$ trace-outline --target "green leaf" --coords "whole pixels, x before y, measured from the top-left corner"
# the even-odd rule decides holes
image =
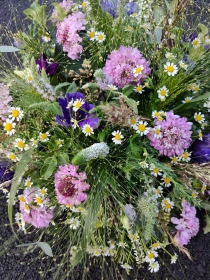
[[[203,24],[199,23],[198,26],[198,28],[200,28],[202,32],[202,35],[205,36],[208,34],[208,28]]]
[[[34,243],[29,243],[16,245],[16,247],[21,247],[32,246],[37,245],[37,242],[32,242]]]
[[[63,87],[70,85],[72,84],[68,82],[63,82],[65,83],[61,83],[56,86],[54,90],[56,91],[54,92],[56,92]]]
[[[123,95],[127,96],[127,97],[133,92],[134,86],[130,85],[129,85],[127,86],[126,86],[122,89]]]
[[[160,44],[161,43],[162,33],[162,28],[156,26],[154,32],[155,43]]]
[[[19,51],[19,49],[15,47],[11,46],[4,45],[6,46],[0,46],[0,52],[15,52]]]
[[[54,103],[50,103],[47,108],[47,109],[56,115],[58,115],[63,116],[63,112],[61,107],[58,102],[52,102]]]
[[[73,81],[70,85],[67,90],[68,93],[73,93],[77,91],[77,86],[75,82]]]
[[[57,157],[58,163],[58,165],[64,165],[68,163],[69,163],[69,157],[67,153],[59,153]]]
[[[18,188],[19,184],[20,186],[21,181],[29,162],[30,162],[32,153],[34,148],[31,148],[25,152],[22,156],[17,166],[16,165],[16,170],[13,178],[11,187],[10,191],[10,195],[8,205],[8,214],[11,227],[15,235],[16,235],[14,231],[12,218],[13,204]]]
[[[156,24],[160,24],[160,23],[165,16],[165,12],[164,11],[160,6],[156,5],[153,7],[153,9],[154,17]]]
[[[57,142],[57,138],[54,136],[53,135],[50,139],[50,141],[48,143],[48,148],[51,150],[57,150],[58,146]]]
[[[42,167],[40,171],[41,176],[45,179],[47,180],[53,173],[57,166],[57,158],[56,160],[55,156],[50,157],[46,158]]]
[[[206,234],[210,232],[210,218],[206,213],[205,218],[206,226],[203,228],[204,232],[204,234]]]
[[[45,242],[38,242],[37,245],[42,249],[45,254],[51,257],[53,257],[52,249],[51,248],[49,244]]]

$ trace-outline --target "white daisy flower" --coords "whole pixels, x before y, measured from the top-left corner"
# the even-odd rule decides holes
[[[192,97],[187,97],[181,102],[184,103],[189,103],[192,99]]]
[[[133,69],[133,73],[134,77],[139,77],[137,76],[143,74],[144,66],[142,65],[138,65]]]
[[[144,161],[140,162],[139,161],[139,165],[143,168],[148,168],[149,167],[148,163],[147,163]]]
[[[19,158],[13,153],[8,153],[7,156],[7,158],[14,162],[18,162],[19,160]]]
[[[160,126],[156,126],[153,128],[154,136],[154,137],[158,139],[158,138],[162,137],[161,131],[161,127]]]
[[[145,258],[145,262],[151,263],[151,262],[155,261],[155,257],[159,256],[158,255],[158,253],[154,250],[149,250]]]
[[[172,256],[171,257],[171,264],[172,264],[176,263],[178,256],[176,253]]]
[[[178,68],[174,63],[166,62],[165,66],[164,64],[164,70],[165,68],[164,73],[165,71],[168,75],[169,76],[175,76],[177,74],[178,70]]]
[[[73,111],[76,112],[80,109],[85,102],[84,100],[80,98],[81,99],[77,99],[73,102],[72,107],[73,105]]]
[[[111,91],[117,91],[119,89],[114,85],[110,84],[109,86],[108,84],[108,89]]]
[[[41,142],[45,142],[49,141],[49,136],[50,136],[49,132],[45,132],[45,133],[40,132],[39,135],[39,139]]]
[[[161,179],[162,180],[165,187],[167,187],[171,186],[171,178],[167,177],[167,176],[165,173]]]
[[[191,153],[193,152],[189,152],[185,150],[181,156],[180,155],[180,160],[187,162],[189,162],[191,159]]]
[[[148,127],[147,126],[148,123],[145,121],[141,121],[137,122],[137,123],[134,128],[136,131],[138,133],[142,136],[147,134],[148,133],[150,128]]]
[[[19,121],[23,118],[24,114],[22,110],[18,107],[11,107],[9,112],[10,112],[9,118],[11,118],[14,122],[14,120]]]
[[[16,146],[19,150],[23,151],[24,150],[28,150],[29,148],[29,147],[26,143],[25,145],[25,140],[20,138],[16,138],[18,139],[15,139],[15,144],[14,142],[15,148]]]
[[[158,271],[160,266],[159,267],[159,263],[156,261],[152,261],[154,262],[149,263],[149,268],[147,268],[151,271],[149,272],[157,272]]]
[[[6,134],[11,136],[12,135],[15,133],[15,129],[16,123],[13,122],[11,118],[10,120],[9,117],[3,124],[4,129],[6,132]]]
[[[134,89],[134,91],[140,93],[141,95],[144,91],[144,87],[146,86],[138,84],[137,85]]]
[[[27,177],[24,183],[24,187],[25,185],[28,189],[29,188],[33,185],[33,182],[32,182],[30,177]]]
[[[94,134],[93,128],[88,124],[85,124],[84,126],[83,124],[82,131],[85,135],[86,136],[91,136],[89,135]]]
[[[165,56],[166,58],[170,60],[170,59],[174,59],[175,57],[172,53],[168,52],[165,54]]]
[[[106,37],[107,36],[103,33],[105,32],[103,32],[99,31],[101,32],[96,32],[95,36],[95,40],[99,43],[101,43],[105,41]]]
[[[72,127],[75,129],[75,128],[79,127],[78,121],[75,119],[71,118]]]
[[[188,66],[186,63],[181,60],[180,62],[179,60],[179,66],[185,70],[187,70]]]
[[[161,203],[162,207],[165,212],[170,212],[174,205],[174,202],[169,199],[170,198],[167,198],[163,199]]]
[[[33,147],[38,147],[38,139],[36,139],[32,138],[31,140],[30,138],[31,144]]]
[[[138,121],[138,119],[136,118],[132,118],[128,120],[128,122],[133,129],[136,125]]]
[[[201,40],[199,38],[195,38],[192,42],[193,47],[196,48],[200,47],[201,43]]]
[[[203,115],[200,111],[199,113],[195,113],[194,116],[195,121],[197,121],[198,123],[202,123],[206,120],[205,119],[204,113]]]
[[[90,40],[92,41],[96,40],[95,39],[96,32],[94,28],[91,28],[91,29],[87,31],[87,33],[89,37]]]
[[[59,138],[57,141],[57,144],[59,148],[63,146],[64,140],[63,140]]]
[[[114,137],[112,139],[115,144],[121,144],[123,140],[124,136],[122,135],[121,131],[117,130],[118,131],[113,131],[112,134]]]
[[[203,141],[203,134],[201,130],[198,130],[199,138],[199,140]]]
[[[153,164],[150,165],[151,174],[155,176],[156,178],[159,174],[159,176],[162,175],[162,170],[161,170]]]

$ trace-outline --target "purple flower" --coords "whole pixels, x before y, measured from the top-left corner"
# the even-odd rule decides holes
[[[126,4],[124,8],[125,13],[130,16],[132,14],[136,13],[138,9],[138,5],[134,2],[130,2]]]
[[[103,70],[107,78],[111,83],[119,88],[123,88],[125,86],[129,84],[137,85],[142,83],[145,78],[151,73],[151,69],[149,68],[150,62],[146,61],[146,60],[142,55],[138,49],[130,47],[120,46],[120,49],[112,51],[110,55],[107,58],[105,65],[102,70]]]
[[[160,154],[171,157],[176,155],[179,156],[183,154],[184,150],[189,147],[192,139],[191,138],[192,130],[191,132],[192,122],[187,122],[187,118],[181,117],[178,115],[174,115],[174,111],[166,112],[166,119],[162,121],[155,120],[154,122],[156,126],[160,131],[158,137],[155,132],[157,130],[154,128],[150,129],[150,132],[146,136],[151,140],[150,145],[154,147]]]
[[[197,39],[198,35],[196,32],[191,33],[188,37],[186,34],[183,36],[183,41],[186,42],[192,42],[196,37]]]
[[[118,1],[120,0],[116,1],[115,5],[108,0],[104,0],[100,2],[101,5],[104,11],[105,11],[111,15],[112,15],[113,18],[117,17],[116,16],[117,7],[119,4],[120,2]]]
[[[208,162],[210,161],[210,133],[207,134],[203,136],[203,141],[199,140],[195,140],[195,141],[192,146],[192,160],[197,163],[201,163]]]
[[[12,179],[14,174],[14,170],[13,172],[10,168],[10,163],[6,160],[1,160],[0,163],[0,184]]]
[[[72,123],[72,119],[76,120],[77,123],[78,121],[78,125],[81,129],[85,124],[89,124],[95,130],[98,126],[100,119],[96,117],[96,113],[89,113],[94,107],[94,105],[87,102],[83,94],[79,92],[74,92],[76,93],[68,93],[66,94],[66,98],[60,98],[59,97],[58,102],[62,109],[64,117],[57,115],[56,117],[56,121],[58,125],[69,126],[67,127],[74,126],[74,123]],[[79,100],[82,102],[82,106],[77,110],[75,112],[74,107],[74,102],[78,101]],[[71,104],[70,106],[68,105]]]
[[[36,59],[36,64],[39,72],[40,71],[43,69],[45,69],[45,70],[47,74],[47,75],[52,76],[55,72],[58,64],[56,63],[51,63],[45,54],[42,54],[41,58],[40,59]]]
[[[171,218],[171,222],[176,225],[175,227],[177,230],[177,232],[175,236],[176,241],[180,246],[187,245],[192,237],[196,235],[198,235],[197,234],[199,230],[199,221],[197,217],[196,216],[196,211],[195,207],[191,206],[188,201],[184,201],[182,204],[183,209],[181,214],[182,218],[179,219],[174,217]]]

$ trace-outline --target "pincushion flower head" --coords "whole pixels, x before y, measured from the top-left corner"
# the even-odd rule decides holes
[[[160,154],[171,157],[176,155],[181,156],[186,148],[187,149],[189,147],[192,139],[191,138],[192,130],[191,132],[192,123],[187,121],[187,118],[178,116],[180,115],[175,115],[173,111],[171,111],[166,113],[166,119],[162,121],[155,120],[154,122],[156,126],[159,126],[161,135],[161,137],[156,137],[154,129],[151,129],[147,136],[150,140],[150,144],[157,150],[158,150]]]
[[[73,205],[77,205],[86,200],[87,200],[87,194],[84,192],[90,188],[90,185],[85,182],[84,182],[86,178],[86,173],[84,172],[77,172],[79,166],[75,166],[70,164],[67,164],[63,166],[59,166],[59,170],[55,173],[54,182],[55,186],[55,190],[58,202],[61,204],[67,205],[69,204],[73,206]]]
[[[47,74],[47,75],[52,76],[55,72],[58,65],[58,64],[54,62],[47,58],[46,54],[42,54],[41,58],[40,59],[36,59],[36,63],[39,73],[42,69],[46,69],[45,70]]]
[[[61,116],[57,115],[56,117],[56,121],[58,125],[68,126],[70,127],[74,127],[76,122],[81,129],[85,125],[90,125],[91,129],[96,129],[98,126],[99,122],[99,118],[97,118],[95,113],[89,113],[94,107],[95,106],[91,104],[86,101],[84,96],[83,94],[79,92],[74,92],[76,93],[67,93],[65,98],[58,98],[58,102],[62,109],[63,113],[64,116]]]
[[[209,162],[210,160],[210,133],[203,135],[203,141],[196,139],[192,146],[192,158],[194,162],[199,163]]]
[[[150,62],[146,61],[143,57],[139,50],[136,48],[121,46],[119,50],[115,50],[111,52],[111,53],[107,58],[105,65],[103,68],[103,70],[111,84],[115,85],[119,88],[123,88],[126,85],[131,84],[135,85],[142,84],[143,80],[151,73],[151,69],[149,68]]]
[[[49,205],[49,199],[45,197],[42,196],[39,188],[31,187],[33,188],[28,188],[23,191],[23,195],[19,195],[20,207],[20,211],[22,214],[23,220],[28,223],[32,224],[33,226],[37,228],[41,228],[48,227],[51,221],[54,216],[54,211]]]

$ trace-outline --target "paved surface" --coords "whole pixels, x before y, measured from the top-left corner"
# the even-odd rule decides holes
[[[39,258],[41,252],[38,248],[32,253],[27,253],[25,247],[20,249],[14,246],[19,243],[19,241],[8,243],[8,239],[14,240],[9,224],[7,216],[7,205],[4,197],[0,193],[0,276],[0,280],[44,280],[53,279],[54,272],[60,260],[58,259],[53,259],[43,256]],[[161,258],[165,266],[162,266],[159,272],[155,274],[151,274],[146,268],[133,272],[129,277],[124,274],[118,279],[132,280],[136,279],[141,280],[151,280],[155,279],[162,280],[206,280],[210,279],[210,233],[206,235],[203,234],[202,229],[204,225],[203,218],[204,212],[199,212],[201,223],[201,228],[199,234],[194,238],[192,240],[189,246],[187,246],[191,254],[193,261],[189,260],[184,254],[180,253],[177,263],[171,265],[169,257],[166,255],[162,254],[159,261],[161,264]],[[25,17],[22,11],[29,6],[32,1],[28,0],[0,0],[0,35],[6,43],[8,33],[6,32],[9,30],[16,31],[20,28],[22,29],[26,28],[26,24],[23,20]],[[101,279],[100,268],[96,265],[90,265],[89,279],[97,280]],[[33,232],[31,234],[25,235],[21,234],[20,239],[22,243],[34,242],[38,239]],[[68,280],[82,280],[81,273],[82,269],[78,268],[75,278],[69,277]],[[116,276],[105,276],[104,279],[109,280],[117,280]],[[41,0],[39,3],[46,2]]]

